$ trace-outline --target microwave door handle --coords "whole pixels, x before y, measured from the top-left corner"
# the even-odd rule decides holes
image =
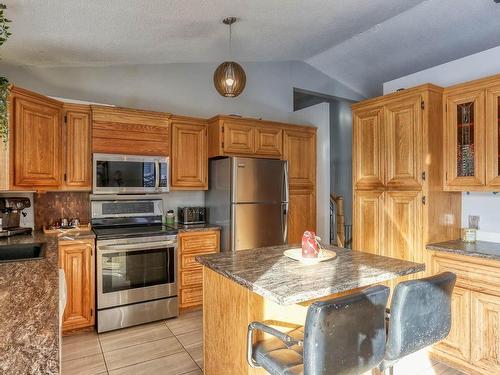
[[[157,160],[155,163],[155,189],[158,190],[160,189],[160,161]]]

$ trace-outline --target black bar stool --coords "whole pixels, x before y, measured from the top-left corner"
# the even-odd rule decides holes
[[[360,374],[377,367],[383,359],[386,345],[385,311],[390,289],[383,286],[374,286],[360,292],[326,301],[313,303],[308,309],[305,325],[286,334],[259,322],[252,322],[248,328],[248,364],[253,367],[262,367],[272,375],[335,375]],[[253,333],[257,329],[276,337],[253,344]]]
[[[378,368],[382,371],[387,371],[392,375],[394,364],[404,357],[436,343],[448,336],[451,326],[451,296],[456,280],[456,275],[450,272],[445,272],[435,276],[402,282],[397,285],[394,291],[388,321],[388,334],[385,357]]]

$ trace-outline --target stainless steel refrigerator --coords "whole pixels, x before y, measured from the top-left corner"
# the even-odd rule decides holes
[[[208,219],[210,223],[222,226],[221,237],[221,251],[235,251],[267,246],[281,245],[287,243],[288,197],[288,170],[287,161],[267,159],[235,157],[229,157],[220,159],[211,159],[209,165],[209,190],[206,195],[206,205],[208,209]]]

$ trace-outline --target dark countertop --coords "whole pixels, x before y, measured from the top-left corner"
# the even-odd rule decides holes
[[[0,338],[0,373],[11,374],[59,374],[59,289],[57,237],[46,236],[41,232],[35,232],[30,235],[19,235],[0,239],[0,245],[42,242],[46,248],[46,255],[44,259],[37,260],[0,263]]]
[[[281,305],[291,305],[369,285],[425,270],[425,265],[376,255],[329,246],[323,246],[338,253],[336,259],[319,263],[315,265],[306,265],[282,255],[284,250],[296,247],[298,245],[286,245],[234,252],[225,252],[195,257],[199,263],[249,289],[257,294],[269,299]]]
[[[428,250],[439,251],[461,255],[491,259],[496,260],[500,260],[500,243],[483,241],[477,241],[473,243],[468,243],[461,240],[452,240],[444,242],[428,244],[426,247]]]
[[[0,263],[0,374],[59,374],[59,352],[60,348],[59,335],[59,283],[58,260],[58,241],[95,238],[94,232],[88,232],[53,235],[46,235],[40,231],[36,231],[32,234],[0,238],[0,245],[34,243],[44,243],[46,254],[45,258],[39,260],[21,261]]]
[[[176,224],[167,224],[166,226],[175,230],[178,230],[179,233],[188,232],[202,231],[215,230],[220,230],[221,228],[219,225],[206,223],[204,224],[192,224],[186,225],[178,223],[174,223]]]

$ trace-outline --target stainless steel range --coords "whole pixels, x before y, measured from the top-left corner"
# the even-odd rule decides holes
[[[119,200],[99,200],[91,202],[92,212],[92,223],[97,239],[96,265],[97,285],[97,331],[102,332],[177,316],[178,312],[177,283],[177,231],[162,226],[163,208],[162,199]]]

